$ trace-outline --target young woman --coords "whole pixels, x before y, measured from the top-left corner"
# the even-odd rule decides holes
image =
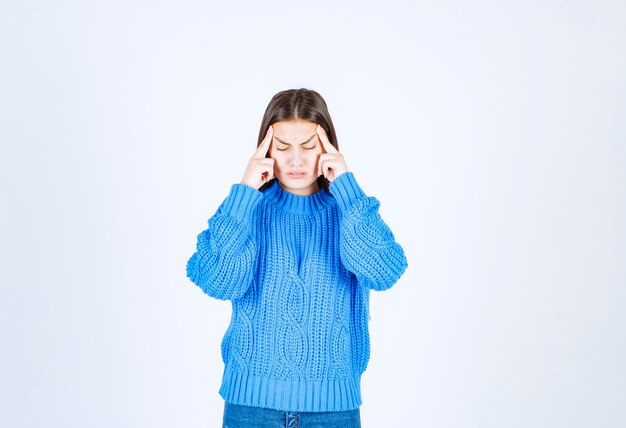
[[[263,117],[256,151],[249,161],[241,182],[232,186],[229,194],[208,222],[208,229],[198,235],[197,250],[187,264],[187,276],[211,297],[232,301],[232,320],[223,339],[221,349],[225,367],[220,393],[225,401],[223,427],[360,427],[359,407],[361,403],[360,380],[369,360],[368,311],[370,290],[385,290],[392,286],[406,270],[407,263],[404,253],[378,212],[379,202],[363,192],[339,151],[334,127],[325,102],[317,92],[303,89],[279,92],[271,100]]]

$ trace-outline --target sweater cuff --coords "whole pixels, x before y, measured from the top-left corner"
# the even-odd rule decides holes
[[[253,211],[262,199],[262,193],[258,190],[243,184],[233,184],[229,194],[224,201],[222,208],[224,213],[243,221],[251,220]]]
[[[331,183],[329,188],[330,192],[335,198],[342,212],[346,212],[356,200],[366,196],[365,194],[356,181],[352,172],[347,172],[342,174]]]

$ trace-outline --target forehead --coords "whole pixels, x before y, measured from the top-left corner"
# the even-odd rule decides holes
[[[274,135],[284,141],[298,143],[306,140],[317,133],[315,132],[317,124],[312,122],[299,119],[297,120],[276,122],[272,125],[273,129]]]

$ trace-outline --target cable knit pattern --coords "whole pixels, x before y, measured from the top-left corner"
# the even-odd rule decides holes
[[[220,395],[230,403],[292,411],[339,411],[355,409],[361,404],[360,379],[369,359],[368,307],[370,289],[383,290],[392,286],[407,268],[404,252],[378,213],[379,202],[374,198],[367,197],[358,185],[351,172],[338,176],[330,186],[330,193],[322,190],[311,196],[298,196],[284,191],[276,182],[263,193],[242,184],[233,185],[229,194],[208,223],[208,229],[198,236],[197,249],[187,264],[187,274],[204,292],[215,298],[232,300],[233,317],[220,347],[225,366]]]

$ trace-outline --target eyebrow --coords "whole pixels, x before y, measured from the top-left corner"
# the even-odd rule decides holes
[[[274,137],[279,143],[290,146],[291,144],[286,142],[275,136]],[[314,134],[305,141],[299,144],[303,145],[311,141],[317,134]]]

